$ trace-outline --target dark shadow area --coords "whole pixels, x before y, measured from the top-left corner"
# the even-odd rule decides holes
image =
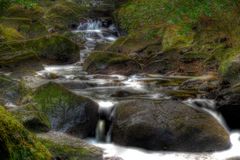
[[[240,129],[240,106],[233,105],[231,106],[223,106],[218,109],[219,113],[220,112],[224,119],[226,123],[230,130]]]
[[[0,159],[3,160],[8,160],[9,158],[9,154],[7,150],[7,148],[3,142],[2,141],[1,139],[0,142]]]

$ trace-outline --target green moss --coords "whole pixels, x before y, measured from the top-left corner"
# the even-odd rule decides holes
[[[20,41],[4,43],[0,44],[0,58],[1,56],[0,63],[2,65],[4,65],[12,63],[16,63],[22,60],[28,59],[31,58],[36,58],[38,57],[59,62],[66,62],[71,63],[69,62],[77,61],[79,58],[79,47],[74,43],[68,39],[64,37],[56,35],[52,35],[54,36],[48,36],[36,39],[33,39],[24,41]]]
[[[20,40],[24,39],[24,36],[19,33],[16,29],[8,27],[5,26],[0,24],[0,35],[1,39],[0,37],[0,42],[3,41],[13,41]]]
[[[161,43],[163,31],[158,27],[154,27],[150,28],[146,28],[137,32],[135,32],[131,33],[126,36],[120,38],[110,46],[107,50],[117,52],[129,53],[136,52],[140,52],[147,49],[148,48],[153,45],[157,45],[158,47],[153,50],[152,52],[157,52],[162,49],[160,48],[162,47]]]
[[[48,34],[46,27],[44,23],[39,21],[32,21],[32,20],[28,18],[14,17],[0,17],[0,23],[4,25],[5,26],[10,27],[15,29],[25,37],[28,38],[32,38],[46,35],[47,34]]]
[[[96,52],[94,53],[93,53],[89,56],[84,64],[84,69],[86,69],[86,70],[92,65],[96,66],[97,68],[101,68],[101,66],[106,66],[116,64],[122,63],[130,61],[132,61],[132,59],[130,59],[127,55],[123,55],[115,53],[107,52]]]
[[[58,30],[64,30],[68,28],[69,26],[70,25],[74,23],[78,23],[80,18],[87,18],[84,16],[86,16],[88,12],[88,8],[85,7],[71,1],[66,2],[62,1],[62,2],[57,3],[49,8],[45,15],[45,18],[48,24]]]
[[[24,159],[34,159],[45,160],[49,160],[51,159],[51,155],[48,151],[36,138],[36,137],[29,132],[11,115],[1,107],[0,108],[0,118],[1,116],[0,123],[0,134],[1,148],[5,149],[6,153],[4,154],[8,157],[2,157],[3,159],[5,158],[13,160]]]
[[[176,49],[181,49],[186,48],[192,45],[194,36],[194,33],[188,33],[186,34],[180,33],[179,29],[175,28],[168,27],[165,32],[163,38],[163,51],[166,51]]]
[[[45,132],[50,130],[51,126],[50,127],[50,122],[47,116],[42,112],[37,109],[40,108],[35,106],[37,105],[29,104],[25,106],[12,111],[13,114],[15,115],[17,119],[19,119],[22,124],[28,129],[35,132]]]
[[[39,104],[40,110],[46,113],[48,113],[50,114],[54,112],[59,105],[61,105],[61,103],[63,103],[62,105],[67,107],[67,106],[71,108],[71,107],[75,107],[75,104],[86,100],[86,98],[79,96],[78,96],[67,90],[67,89],[60,85],[55,83],[50,82],[50,83],[44,85],[38,88],[34,93],[33,98],[36,103]]]
[[[12,18],[17,17],[28,18],[35,21],[38,21],[42,19],[44,12],[43,8],[37,5],[33,7],[29,8],[25,7],[21,5],[13,5],[9,7],[5,12],[4,16],[9,17],[14,17]]]
[[[80,158],[81,159],[86,159],[87,156],[88,158],[91,153],[90,151],[83,147],[78,147],[70,146],[66,144],[60,144],[56,142],[50,140],[46,140],[42,139],[41,141],[49,150],[55,157],[68,157],[68,160],[76,160]]]

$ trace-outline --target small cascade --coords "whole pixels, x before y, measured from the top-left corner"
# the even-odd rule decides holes
[[[96,140],[99,142],[106,142],[110,140],[111,133],[111,127],[113,112],[114,107],[115,103],[116,102],[108,101],[97,101],[99,105],[99,120],[97,124],[96,133]]]
[[[106,140],[106,132],[105,134],[106,130],[106,124],[105,120],[102,120],[100,118],[97,124],[96,133],[96,140],[99,142],[105,142]]]
[[[207,99],[189,99],[183,102],[185,103],[192,107],[196,109],[200,109],[205,111],[212,115],[215,119],[217,119],[220,124],[227,129],[229,128],[226,123],[222,115],[217,110],[217,108],[215,100]]]
[[[85,40],[84,49],[80,51],[80,64],[82,65],[88,56],[96,47],[98,43],[102,43],[100,44],[106,43],[110,43],[116,40],[119,35],[119,34],[116,28],[113,23],[109,20],[99,19],[89,19],[80,23],[76,30],[72,31],[77,34],[81,37],[81,39]]]

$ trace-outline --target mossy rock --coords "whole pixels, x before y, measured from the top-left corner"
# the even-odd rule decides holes
[[[84,64],[84,69],[89,72],[91,73],[110,74],[114,74],[114,73],[127,75],[135,73],[141,70],[141,68],[139,64],[135,61],[126,55],[122,54],[115,53],[109,52],[94,52],[96,53],[92,53],[87,59]]]
[[[30,8],[25,7],[21,5],[13,5],[9,7],[5,12],[4,16],[9,17],[15,17],[28,18],[34,21],[38,21],[42,19],[44,14],[44,9],[41,7],[37,5],[34,6]]]
[[[0,19],[0,23],[8,27],[13,28],[19,32],[22,35],[26,38],[33,38],[43,36],[48,34],[48,32],[46,26],[43,22],[37,21],[32,21],[32,20],[28,18],[16,17],[1,17]]]
[[[161,150],[185,152],[204,152],[224,150],[230,147],[230,140],[228,131],[210,114],[202,110],[193,108],[178,101],[168,100],[161,101],[143,100],[132,100],[119,103],[116,107],[115,116],[113,121],[112,136],[113,143],[114,142],[121,145],[139,147],[151,150]]]
[[[24,83],[21,82],[13,79],[8,76],[7,76],[0,74],[0,104],[4,105],[8,103],[12,103],[19,104],[22,98],[26,93],[27,92],[27,88],[25,87]]]
[[[42,16],[43,18],[44,12],[44,8],[40,7],[42,6],[36,5],[35,5],[31,7],[26,7],[22,5],[17,4],[13,4],[15,5],[10,6],[6,12],[5,16],[10,17],[16,17],[29,18],[33,20],[41,20]]]
[[[59,133],[51,132],[44,134],[38,134],[38,136],[41,141],[49,150],[55,158],[65,159],[72,160],[102,160],[102,151],[101,149],[86,143],[84,140],[63,134]]]
[[[1,142],[0,147],[1,159],[19,160],[20,159],[33,159],[46,160],[50,160],[52,156],[42,143],[36,139],[37,138],[24,128],[22,124],[17,121],[13,116],[1,107],[0,108],[0,142]]]
[[[45,113],[42,112],[38,110],[38,106],[37,108],[34,104],[29,104],[11,111],[18,120],[28,129],[34,132],[46,132],[50,130],[51,126],[50,127],[50,122],[48,118]]]
[[[0,24],[0,44],[1,42],[10,41],[23,40],[24,38],[25,37],[14,28],[8,27]]]
[[[156,53],[157,52],[161,51],[162,47],[161,43],[162,39],[162,30],[158,27],[148,27],[150,28],[145,28],[140,30],[137,32],[131,33],[126,36],[121,37],[109,47],[108,46],[107,50],[115,52],[129,53],[133,53],[146,52],[146,54]],[[152,47],[155,46],[155,48]]]
[[[237,54],[238,52],[234,54],[233,52],[231,55],[232,56],[228,58],[224,60],[223,60],[220,66],[220,70],[222,74],[224,80],[232,84],[233,85],[239,82],[240,78],[240,55]]]
[[[78,24],[80,19],[82,18],[86,18],[88,12],[88,8],[84,6],[82,6],[72,1],[61,1],[50,7],[46,13],[45,14],[45,19],[47,23],[50,27],[55,27],[53,28],[60,31],[68,29],[68,27],[72,24]]]
[[[85,138],[86,137],[95,135],[95,129],[97,124],[98,118],[98,105],[93,101],[88,98],[81,96],[75,94],[58,84],[51,82],[39,87],[34,93],[33,98],[34,102],[37,103],[37,109],[47,115],[50,121],[52,129],[65,132],[70,133],[79,137]]]
[[[46,36],[41,38],[28,40],[24,41],[9,42],[3,43],[0,44],[0,65],[6,65],[8,64],[20,62],[20,61],[32,58],[42,58],[50,61],[54,61],[60,63],[70,63],[75,62],[79,60],[79,49],[78,45],[77,45],[68,39],[64,37],[57,35],[53,35],[51,36]]]

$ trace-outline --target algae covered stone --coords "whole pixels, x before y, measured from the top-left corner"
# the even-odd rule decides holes
[[[11,159],[9,160],[27,159],[49,160],[51,159],[51,155],[47,149],[43,146],[41,142],[37,140],[35,136],[33,135],[23,127],[21,123],[20,123],[9,113],[2,107],[0,107],[0,143],[1,141],[0,146],[1,159]]]
[[[79,137],[86,137],[95,135],[95,129],[97,124],[98,118],[98,105],[93,101],[88,98],[81,96],[77,95],[60,85],[56,83],[51,82],[39,87],[35,92],[33,96],[33,100],[38,104],[38,110],[44,112],[48,117],[50,121],[52,129],[65,132],[70,133]]]
[[[60,63],[71,63],[79,60],[79,46],[70,40],[64,37],[57,35],[53,35],[51,36],[47,36],[35,39],[28,40],[24,41],[20,41],[1,43],[0,46],[0,65],[6,65],[8,64],[20,62],[27,59],[34,58],[40,58]]]
[[[48,9],[45,14],[45,19],[49,26],[53,27],[55,29],[60,31],[68,29],[72,24],[78,24],[80,19],[82,18],[86,18],[88,12],[88,8],[79,4],[78,4],[73,1],[62,1],[55,4]]]
[[[42,143],[47,147],[54,157],[62,159],[75,160],[102,160],[102,154],[103,154],[101,149],[92,145],[81,139],[57,132],[47,132],[49,133],[44,133],[38,134],[38,136]]]
[[[115,118],[113,120],[112,137],[113,142],[122,145],[140,147],[151,150],[164,150],[173,151],[196,152],[200,152],[224,150],[230,147],[229,135],[226,129],[213,117],[208,113],[202,110],[195,109],[177,101],[168,100],[164,101],[136,100],[123,102],[116,106]]]

